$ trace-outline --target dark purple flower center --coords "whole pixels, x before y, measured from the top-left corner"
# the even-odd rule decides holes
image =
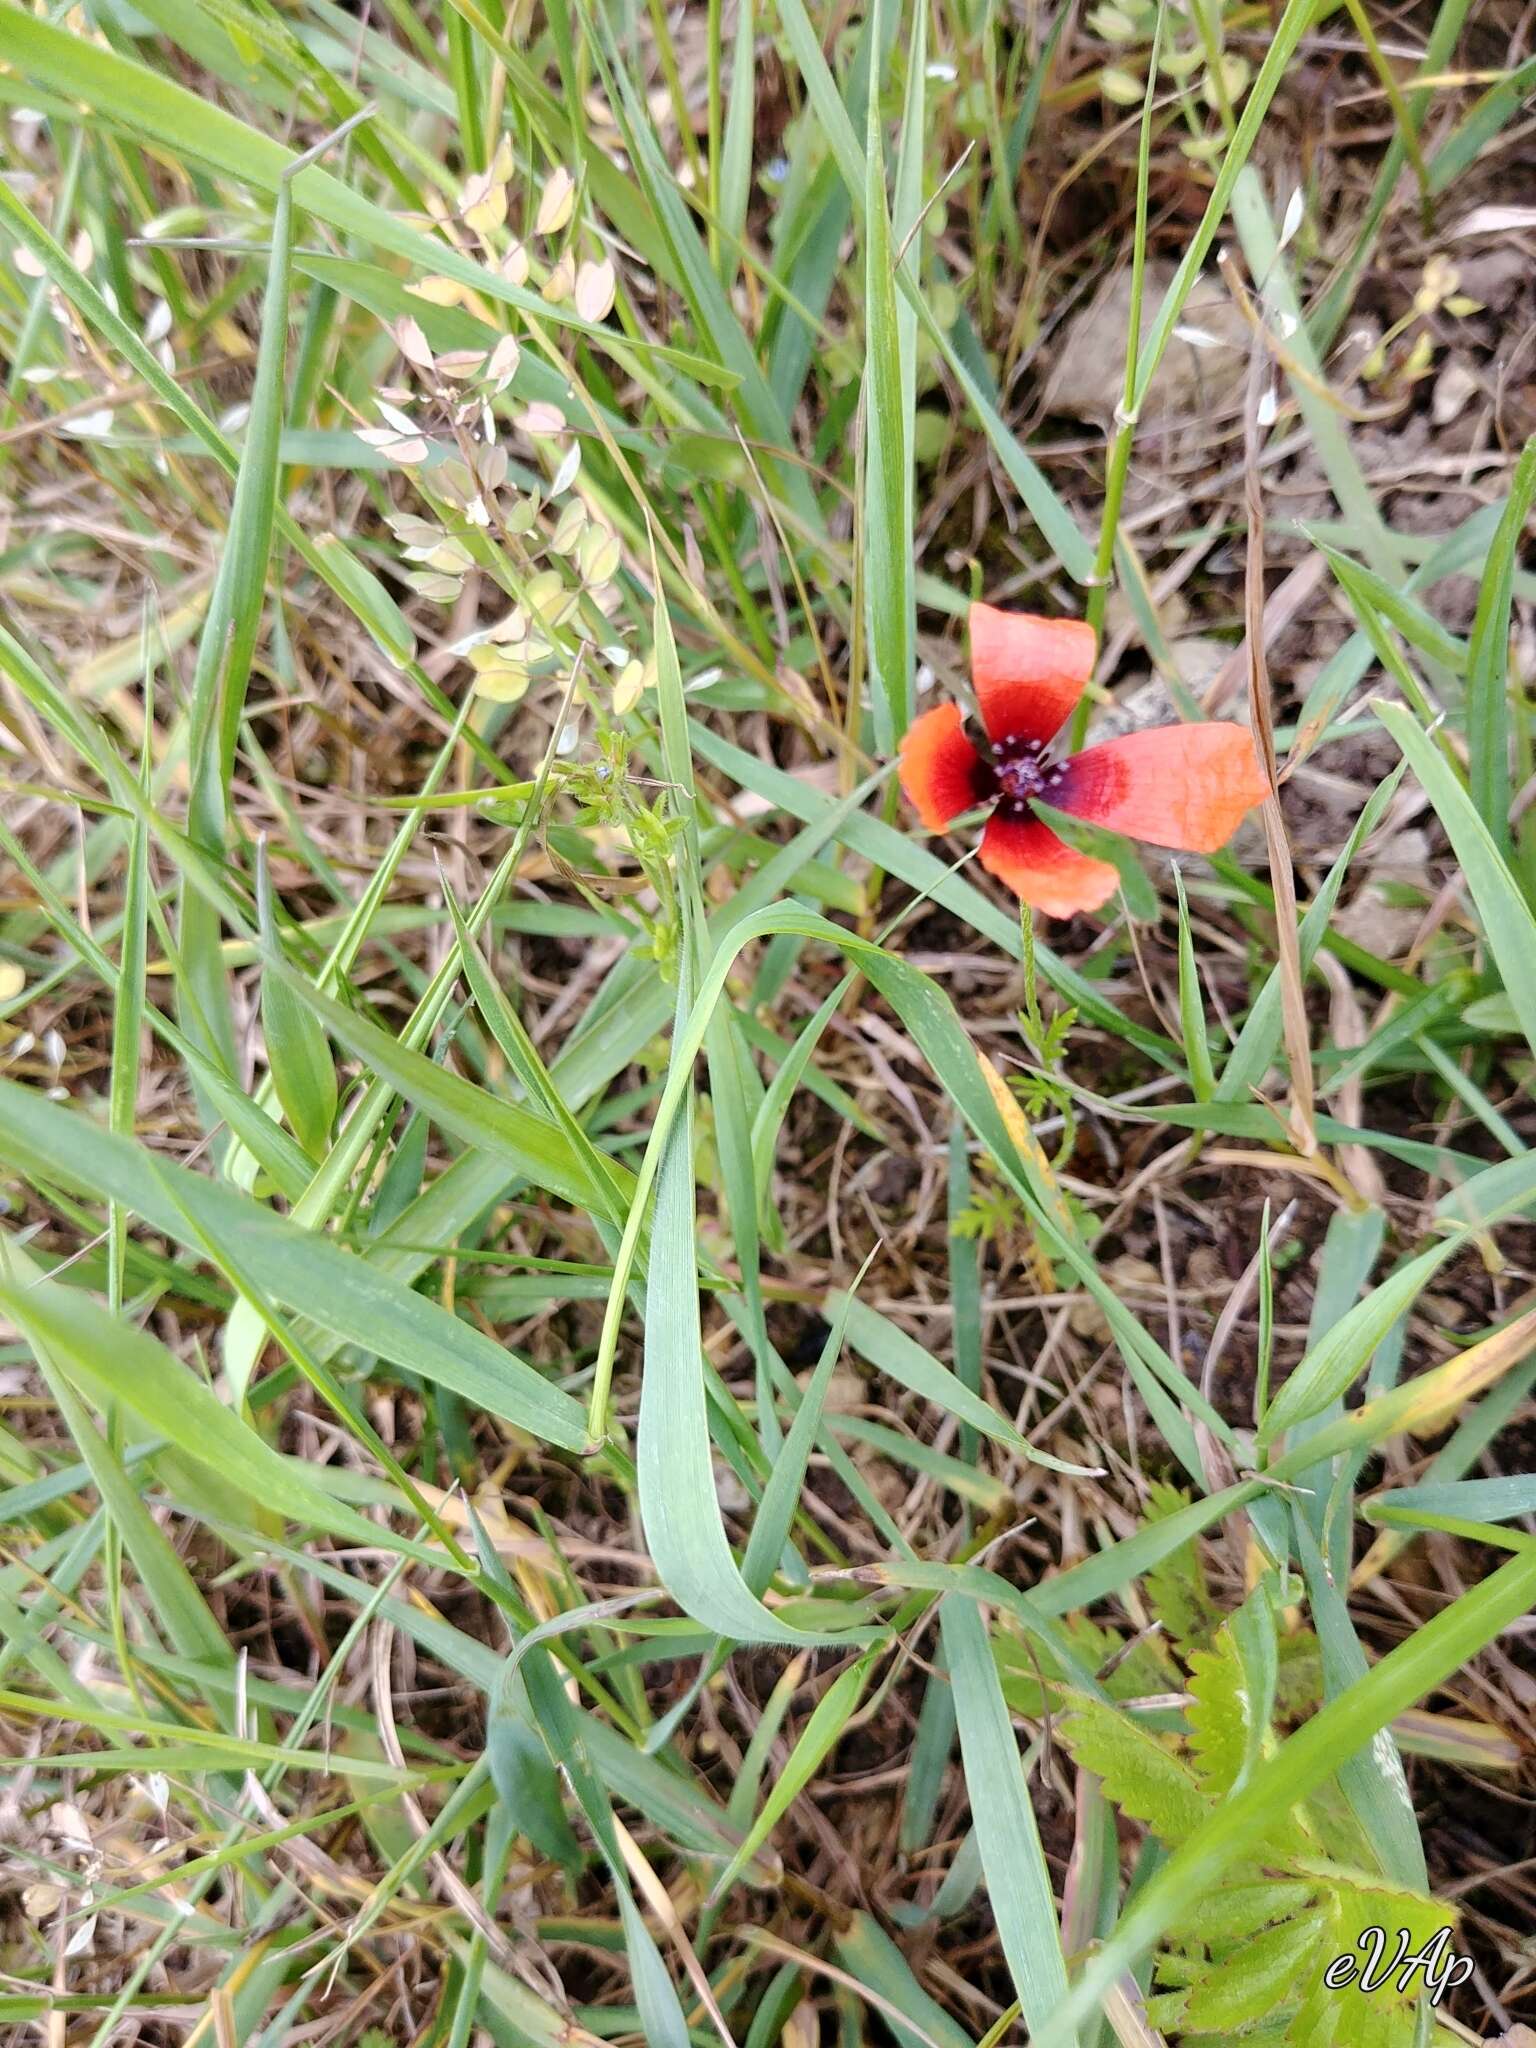
[[[1006,816],[1028,817],[1034,798],[1051,799],[1052,792],[1063,782],[1064,768],[1050,764],[1041,741],[1010,733],[993,742],[991,772],[1000,808]]]

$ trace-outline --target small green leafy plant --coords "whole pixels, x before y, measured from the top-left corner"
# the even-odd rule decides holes
[[[1004,1695],[1015,1712],[1052,1715],[1052,1728],[1078,1765],[1101,1781],[1106,1798],[1168,1852],[1182,1847],[1278,1746],[1277,1725],[1298,1721],[1316,1708],[1321,1694],[1321,1660],[1313,1631],[1279,1626],[1289,1590],[1268,1570],[1235,1614],[1221,1617],[1193,1542],[1167,1555],[1142,1581],[1152,1625],[1128,1643],[1078,1614],[1066,1629],[1080,1665],[1103,1675],[1098,1695],[1050,1673],[1037,1645],[998,1639]],[[1258,1849],[1170,1928],[1154,1959],[1146,2010],[1152,2023],[1188,2048],[1212,2048],[1232,2040],[1262,2048],[1412,2048],[1421,1978],[1376,1970],[1371,1990],[1323,1981],[1335,1957],[1363,1958],[1359,1943],[1372,1927],[1384,1928],[1389,1959],[1403,1930],[1411,1956],[1455,1924],[1454,1913],[1381,1868],[1376,1849],[1336,1783],[1285,1811]],[[1149,1520],[1163,1519],[1187,1504],[1177,1488],[1152,1487]]]

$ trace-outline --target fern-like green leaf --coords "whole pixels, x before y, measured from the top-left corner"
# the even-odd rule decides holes
[[[1281,1638],[1279,1645],[1276,1714],[1283,1723],[1297,1722],[1316,1709],[1323,1695],[1321,1650],[1315,1632],[1308,1627]]]
[[[1314,1909],[1244,1941],[1236,1967],[1224,1968],[1190,1991],[1184,2015],[1188,2027],[1215,2032],[1232,2032],[1273,2019],[1277,2011],[1289,2004],[1299,1985],[1309,1983],[1323,1968],[1317,1957],[1327,1935],[1324,1915]]]
[[[1209,1650],[1194,1650],[1189,1657],[1191,1705],[1188,1711],[1191,1750],[1203,1792],[1218,1798],[1230,1792],[1242,1768],[1250,1738],[1251,1699],[1230,1625],[1224,1623],[1216,1632]]]
[[[1413,2048],[1417,2038],[1414,2006],[1400,2000],[1385,2001],[1381,1992],[1369,1997],[1351,1989],[1336,1990],[1326,1987],[1320,1974],[1298,2011],[1292,2016],[1285,2038],[1288,2048]]]
[[[1213,1806],[1202,1796],[1194,1771],[1159,1738],[1116,1709],[1081,1694],[1067,1694],[1071,1710],[1059,1726],[1060,1737],[1079,1764],[1102,1779],[1107,1798],[1123,1812],[1145,1823],[1167,1847],[1178,1847],[1208,1816]]]
[[[1457,1921],[1454,1910],[1413,1889],[1396,1885],[1376,1875],[1320,1861],[1303,1863],[1300,1867],[1329,1888],[1335,1935],[1350,1949],[1365,1930],[1376,1925],[1407,1929],[1414,1949],[1431,1940],[1442,1928],[1453,1929]]]
[[[1183,1647],[1206,1641],[1220,1620],[1220,1611],[1212,1597],[1195,1542],[1193,1538],[1172,1551],[1144,1575],[1143,1587],[1149,1606],[1172,1642]],[[1168,1517],[1191,1504],[1189,1495],[1166,1482],[1155,1483],[1148,1489],[1145,1527]]]
[[[1288,2017],[1243,2032],[1241,2048],[1288,2048],[1292,2038]],[[1230,2036],[1184,2031],[1180,2037],[1180,2048],[1230,2048]]]
[[[1246,1939],[1273,1923],[1305,1912],[1316,1896],[1317,1886],[1301,1878],[1228,1882],[1196,1903],[1175,1931],[1181,1941],[1198,1941],[1208,1947],[1220,1947]]]

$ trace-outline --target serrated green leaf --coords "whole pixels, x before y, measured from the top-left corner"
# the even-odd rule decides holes
[[[1231,1790],[1241,1772],[1249,1749],[1251,1704],[1245,1685],[1245,1679],[1230,1626],[1224,1624],[1216,1633],[1210,1650],[1197,1650],[1190,1655],[1190,1745],[1204,1796],[1219,1798]]]
[[[1147,1824],[1165,1845],[1176,1848],[1191,1836],[1212,1811],[1195,1771],[1159,1738],[1122,1711],[1082,1694],[1068,1693],[1068,1710],[1057,1728],[1061,1738],[1078,1763],[1102,1779],[1107,1798],[1124,1813]]]
[[[1219,1971],[1191,1989],[1183,2017],[1189,2027],[1228,2033],[1269,2018],[1278,2006],[1289,2004],[1299,1986],[1310,1982],[1326,1932],[1323,1912],[1314,1909],[1248,1938],[1242,1943],[1239,1966]]]
[[[1150,1562],[1143,1581],[1149,1605],[1173,1642],[1186,1645],[1206,1640],[1218,1616],[1193,1536],[1183,1539]],[[1137,1535],[1144,1537],[1181,1514],[1189,1515],[1191,1504],[1186,1492],[1159,1480],[1148,1487],[1143,1528]]]
[[[1194,1903],[1178,1923],[1176,1931],[1180,1940],[1195,1940],[1211,1947],[1239,1942],[1275,1922],[1297,1916],[1315,1896],[1317,1886],[1299,1878],[1228,1882]]]

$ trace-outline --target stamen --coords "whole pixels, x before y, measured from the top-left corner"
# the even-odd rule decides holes
[[[1052,780],[1044,758],[1044,745],[1039,739],[1010,732],[994,743],[994,771],[1005,815],[1022,818],[1029,816],[1031,801],[1041,795]]]

